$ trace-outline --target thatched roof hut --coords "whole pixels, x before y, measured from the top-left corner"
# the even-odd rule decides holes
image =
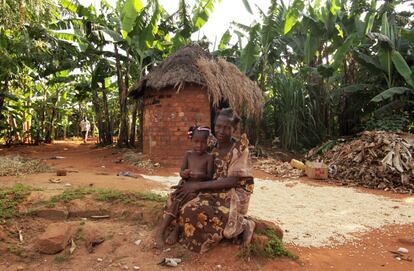
[[[137,82],[130,90],[129,96],[137,98],[143,96],[146,91],[158,91],[168,87],[175,87],[178,93],[186,84],[196,84],[207,90],[208,97],[211,102],[213,107],[217,107],[223,101],[227,101],[229,105],[240,114],[257,117],[261,114],[263,106],[263,93],[256,83],[251,80],[238,69],[235,65],[220,58],[217,59],[197,45],[189,45],[169,57],[141,80]]]
[[[144,151],[151,159],[170,164],[177,164],[182,158],[186,150],[190,149],[191,145],[186,136],[188,127],[195,124],[212,125],[216,108],[224,105],[230,106],[241,115],[260,117],[263,105],[263,94],[257,85],[246,76],[234,65],[222,59],[217,59],[197,45],[192,45],[184,48],[169,57],[130,89],[129,95],[137,99],[143,97],[144,103],[143,142]]]

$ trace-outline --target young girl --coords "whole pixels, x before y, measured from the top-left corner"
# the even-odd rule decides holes
[[[193,145],[193,149],[186,152],[180,171],[180,175],[182,178],[178,185],[172,188],[177,188],[186,182],[191,182],[208,181],[212,179],[213,175],[213,156],[207,152],[207,140],[210,134],[210,128],[205,126],[203,127],[195,126],[190,128],[188,133]],[[197,196],[196,192],[188,195],[184,198],[177,197],[174,191],[169,197],[167,203],[167,207],[164,213],[164,218],[155,238],[155,246],[160,249],[164,244],[164,235],[167,228],[170,224],[177,216],[180,209],[183,205]],[[166,240],[166,243],[170,245],[174,244],[178,238],[178,225],[176,224]]]

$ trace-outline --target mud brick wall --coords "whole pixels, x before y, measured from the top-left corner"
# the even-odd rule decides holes
[[[149,158],[164,165],[179,166],[186,151],[191,149],[191,142],[187,136],[188,128],[196,123],[211,126],[210,103],[206,91],[198,86],[190,85],[178,92],[173,88],[164,89],[159,91],[147,91],[144,97],[144,118],[143,141],[143,151]]]

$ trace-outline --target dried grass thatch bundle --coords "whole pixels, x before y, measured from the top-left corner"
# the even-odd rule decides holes
[[[414,193],[414,140],[409,139],[409,137],[414,138],[414,135],[402,135],[394,133],[379,131],[368,131],[361,134],[359,138],[337,145],[331,150],[322,155],[321,159],[331,166],[332,170],[331,177],[341,180],[346,183],[357,184],[365,187],[389,190],[402,193]]]
[[[0,156],[0,176],[14,176],[47,172],[51,171],[50,167],[39,160],[35,159],[31,159],[23,158],[19,156]]]
[[[256,116],[260,116],[263,104],[263,94],[259,87],[245,75],[233,64],[219,58],[218,60],[212,59],[200,58],[197,62],[198,67],[203,76],[206,83],[210,100],[214,106],[218,106],[223,98],[228,101],[229,105],[240,114],[244,112]]]
[[[231,107],[239,113],[258,117],[261,113],[263,105],[263,94],[259,87],[245,75],[234,65],[222,59],[216,59],[210,54],[197,45],[189,45],[169,57],[141,80],[134,85],[131,89],[129,95],[138,98],[142,96],[146,90],[157,91],[167,87],[173,87],[180,91],[187,84],[196,84],[206,89],[208,93],[212,105],[216,107],[223,101],[227,101]]]

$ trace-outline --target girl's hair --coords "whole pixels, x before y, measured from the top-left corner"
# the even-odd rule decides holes
[[[234,127],[238,125],[240,121],[240,117],[238,115],[233,109],[229,107],[230,108],[224,108],[218,111],[218,113],[216,119],[216,121],[219,116],[223,116],[228,117],[231,121]]]
[[[207,139],[210,134],[211,130],[208,126],[201,126],[195,125],[191,127],[190,127],[187,134],[188,134],[188,138],[192,139],[192,138],[196,133],[201,135],[205,138]]]

